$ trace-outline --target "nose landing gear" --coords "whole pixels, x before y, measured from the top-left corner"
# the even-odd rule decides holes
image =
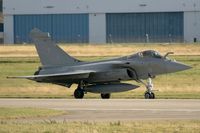
[[[155,94],[153,92],[153,84],[151,78],[149,77],[147,81],[146,88],[147,90],[144,95],[145,99],[155,99]]]
[[[155,94],[152,92],[145,92],[144,96],[146,100],[147,99],[155,99]]]
[[[153,84],[151,79],[150,76],[147,80],[147,84],[146,84],[142,81],[141,80],[139,81],[145,85],[147,90],[146,91],[144,95],[144,98],[147,99],[155,99],[155,94],[153,92]]]

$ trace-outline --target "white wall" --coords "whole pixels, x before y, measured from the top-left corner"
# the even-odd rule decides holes
[[[126,12],[152,12],[185,11],[192,11],[196,10],[200,11],[200,0],[4,0],[3,2],[3,6],[4,14],[50,14],[55,13],[53,14],[62,13],[114,13],[121,12],[119,13]]]
[[[193,42],[195,37],[196,39],[197,37],[197,39],[200,43],[200,12],[185,12],[184,15],[184,38],[186,42]]]
[[[93,13],[94,14],[89,14],[89,42],[92,43],[106,43],[106,16],[105,14]]]
[[[5,43],[14,43],[13,15],[22,14],[59,14],[66,13],[64,14],[79,13],[89,13],[89,39],[90,43],[102,43],[106,42],[106,28],[105,13],[141,12],[171,12],[184,11],[184,39],[188,42],[192,42],[194,37],[198,38],[200,41],[200,0],[4,0],[3,3],[4,25],[4,30],[5,38],[4,36]],[[93,15],[96,14],[96,16]]]
[[[13,44],[14,42],[14,32],[13,19],[13,15],[7,15],[5,16],[4,17],[4,43],[9,44]]]

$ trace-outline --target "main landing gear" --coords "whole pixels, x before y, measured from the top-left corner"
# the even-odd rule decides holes
[[[85,92],[84,88],[86,85],[82,82],[80,82],[77,88],[74,92],[74,98],[77,99],[82,99],[84,96]],[[102,93],[101,96],[102,99],[108,99],[112,96],[111,95],[110,93],[104,93],[106,94]]]
[[[84,87],[83,89],[84,83],[81,81],[78,86],[76,90],[74,92],[74,98],[78,99],[82,99],[84,96]]]
[[[143,83],[145,82],[139,81],[145,85],[147,90],[146,91],[144,95],[144,98],[147,99],[155,99],[155,94],[153,92],[153,86],[152,79],[149,77],[147,80],[147,84]]]
[[[78,99],[82,99],[84,97],[84,93],[86,93],[83,91],[85,90],[79,87],[74,91],[74,98]],[[109,99],[111,95],[112,94],[108,93],[106,94],[101,94],[101,98],[104,99]]]
[[[111,95],[112,94],[108,93],[106,94],[101,94],[101,98],[104,99],[109,99]]]
[[[74,97],[77,99],[82,99],[84,96],[84,90],[79,87],[74,91]]]

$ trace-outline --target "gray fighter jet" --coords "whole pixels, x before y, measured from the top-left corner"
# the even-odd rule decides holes
[[[25,76],[11,77],[14,78],[24,78],[38,82],[51,83],[64,86],[69,87],[73,84],[78,84],[77,88],[74,92],[74,97],[78,99],[83,98],[85,93],[89,92],[101,94],[101,98],[106,99],[110,98],[111,93],[117,92],[121,92],[131,90],[140,87],[132,84],[122,83],[122,81],[134,80],[138,82],[143,83],[146,87],[146,91],[144,95],[145,99],[154,99],[155,95],[153,92],[153,84],[151,79],[158,75],[163,74],[171,73],[188,69],[192,68],[191,67],[181,63],[172,60],[167,57],[171,52],[167,53],[164,57],[157,52],[152,50],[143,51],[138,53],[123,57],[100,61],[90,62],[81,61],[72,57],[66,53],[53,42],[49,34],[42,32],[38,29],[34,29],[30,32],[30,36],[35,44],[42,66],[35,72],[33,76]],[[143,82],[143,80],[147,80],[147,83]]]

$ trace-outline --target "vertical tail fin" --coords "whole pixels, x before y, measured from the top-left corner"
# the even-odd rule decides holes
[[[46,33],[42,32],[38,29],[34,29],[30,32],[30,36],[33,41],[35,44],[36,49],[38,53],[40,60],[43,66],[47,67],[50,66],[62,66],[67,65],[65,66],[70,66],[78,64],[79,60],[76,59],[72,57],[66,53],[58,46],[52,41],[49,35],[49,33]]]

